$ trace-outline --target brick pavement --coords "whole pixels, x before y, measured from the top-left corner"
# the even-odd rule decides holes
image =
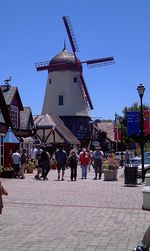
[[[118,181],[108,181],[98,180],[93,180],[94,174],[92,169],[88,174],[88,180],[80,180],[81,173],[78,167],[78,178],[76,182],[70,182],[70,170],[66,169],[65,181],[57,181],[57,174],[54,169],[50,172],[48,181],[38,181],[33,178],[33,174],[26,174],[25,180],[11,179],[2,179],[3,184],[7,189],[9,193],[8,197],[3,197],[4,203],[4,209],[0,221],[0,250],[5,251],[84,251],[104,251],[102,250],[110,251],[129,251],[140,242],[146,229],[149,224],[150,216],[150,212],[142,209],[142,187],[145,185],[140,185],[136,187],[124,187],[123,169],[119,168]]]

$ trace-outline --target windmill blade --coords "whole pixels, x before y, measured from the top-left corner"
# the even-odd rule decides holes
[[[43,61],[45,62],[41,62],[35,63],[35,68],[36,66],[37,71],[48,70],[50,61]]]
[[[91,99],[89,95],[88,90],[87,88],[83,77],[81,73],[80,75],[80,86],[84,99],[85,102],[87,107],[91,109],[92,111],[94,109]]]
[[[78,52],[79,50],[78,44],[77,44],[75,36],[73,30],[70,19],[68,16],[63,16],[63,19],[66,29],[70,42],[75,58],[76,58],[75,52]]]
[[[106,65],[110,65],[115,63],[114,58],[112,57],[105,57],[107,58],[102,58],[90,60],[84,61],[80,63],[86,63],[88,68],[101,67]]]

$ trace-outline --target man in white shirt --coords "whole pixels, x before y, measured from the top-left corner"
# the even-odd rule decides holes
[[[19,178],[20,174],[19,175],[20,170],[21,160],[21,154],[20,156],[19,150],[15,150],[17,151],[12,154],[13,165],[14,173],[14,177]]]

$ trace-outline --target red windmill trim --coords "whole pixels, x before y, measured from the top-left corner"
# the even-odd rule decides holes
[[[90,109],[93,110],[94,109],[91,99],[89,95],[88,90],[83,77],[81,73],[80,76],[81,81],[80,84],[81,82],[81,87],[83,91],[83,95],[85,102]]]

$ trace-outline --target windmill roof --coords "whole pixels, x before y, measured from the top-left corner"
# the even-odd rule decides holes
[[[76,70],[78,66],[78,70],[82,70],[82,66],[80,61],[77,57],[75,60],[75,57],[73,53],[69,52],[66,48],[65,46],[64,48],[61,52],[51,59],[50,63],[49,64],[50,66],[55,65],[55,68],[57,64],[59,68],[60,71],[60,66],[63,66],[63,67],[62,71],[63,70],[65,65],[65,69],[67,66],[67,64],[70,70],[70,67],[74,66]],[[77,58],[77,62],[76,61]],[[78,64],[76,63],[78,62]]]

